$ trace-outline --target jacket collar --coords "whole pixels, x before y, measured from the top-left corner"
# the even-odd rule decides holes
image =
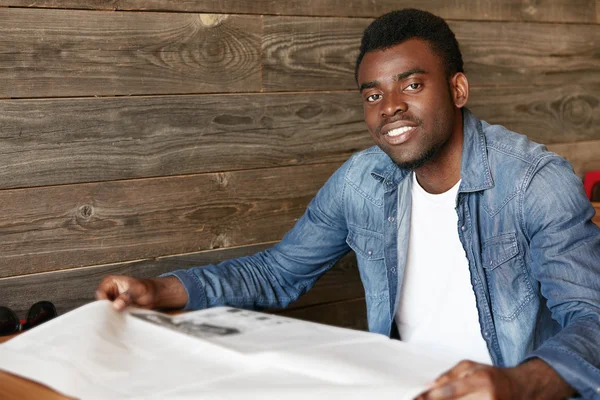
[[[461,192],[473,192],[488,189],[493,187],[493,181],[490,170],[486,148],[486,143],[481,121],[465,107],[463,109],[463,131],[464,135],[461,165],[461,184],[459,190]],[[371,173],[372,177],[384,184],[386,192],[390,191],[398,185],[411,171],[399,168],[386,156],[386,162],[374,168]]]
[[[463,107],[463,130],[464,134],[461,167],[461,184],[459,190],[461,192],[473,192],[488,189],[494,186],[493,180],[491,174],[487,151],[486,141],[481,122],[469,109]]]

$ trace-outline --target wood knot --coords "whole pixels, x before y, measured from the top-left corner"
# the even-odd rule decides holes
[[[93,214],[93,207],[90,205],[84,205],[80,207],[78,211],[79,216],[85,219],[90,219]]]
[[[219,25],[228,18],[228,15],[222,14],[199,14],[200,21],[204,27],[214,27]]]
[[[564,119],[577,126],[587,125],[592,123],[594,113],[594,109],[598,104],[598,100],[587,96],[579,95],[581,96],[575,96],[564,99],[561,105],[561,114]]]
[[[229,174],[227,173],[216,173],[215,176],[215,180],[218,186],[222,188],[226,188],[229,184]]]
[[[528,7],[523,8],[524,15],[525,14],[531,16],[533,16],[538,13],[538,9],[533,5],[529,5]]]
[[[311,119],[316,117],[323,113],[323,108],[319,105],[306,105],[296,112],[296,115],[301,118],[307,120],[307,119]]]
[[[223,233],[219,233],[217,236],[212,238],[209,248],[213,250],[229,247],[231,244],[231,240],[228,236],[228,235]]]

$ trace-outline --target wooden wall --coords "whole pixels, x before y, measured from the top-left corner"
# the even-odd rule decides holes
[[[372,0],[253,0],[0,0],[0,302],[23,314],[30,304],[43,298],[54,301],[62,313],[92,299],[97,282],[108,272],[150,276],[175,269],[257,252],[277,242],[302,213],[309,200],[330,175],[351,153],[372,145],[362,120],[362,110],[352,74],[362,31],[377,15],[401,7],[421,7],[447,18],[461,45],[472,90],[468,106],[481,118],[527,134],[568,158],[579,174],[600,167],[600,0],[496,1]],[[351,254],[320,281],[315,289],[287,311],[287,315],[362,329],[366,328],[363,292]]]

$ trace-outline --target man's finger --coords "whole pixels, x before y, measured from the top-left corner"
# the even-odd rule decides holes
[[[131,304],[132,299],[130,294],[128,293],[130,292],[125,292],[121,294],[120,294],[118,298],[113,302],[113,306],[116,310],[120,311],[124,309]]]
[[[123,290],[119,290],[117,283],[117,277],[109,275],[104,278],[99,285],[96,291],[96,298],[101,299],[107,299],[112,301],[116,299]]]
[[[472,398],[491,398],[496,390],[494,380],[494,367],[487,367],[479,363],[472,372],[468,372],[464,375],[445,384],[439,385],[429,390],[420,397],[424,400],[444,400],[459,399],[464,400]]]
[[[433,388],[423,394],[420,398],[424,400],[441,400],[462,399],[463,397],[474,393],[478,388],[473,379],[467,378],[453,380],[445,384]]]
[[[482,365],[469,360],[463,360],[456,365],[452,368],[438,377],[434,382],[433,388],[442,385],[456,379],[460,379],[468,375],[476,370],[482,366]]]
[[[107,297],[106,293],[101,290],[97,290],[95,293],[95,296],[96,300],[108,300],[108,295]]]

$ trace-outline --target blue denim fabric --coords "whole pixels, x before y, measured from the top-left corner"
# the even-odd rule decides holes
[[[457,198],[458,233],[467,256],[483,335],[495,366],[514,366],[529,358],[538,357],[546,361],[585,398],[600,399],[600,229],[590,221],[595,212],[586,197],[579,179],[565,160],[521,135],[481,121],[464,108],[464,144],[461,171],[462,180]],[[212,265],[173,272],[185,286],[189,299],[186,310],[225,305],[246,308],[285,307],[311,288],[322,274],[351,249],[356,253],[360,274],[365,290],[369,330],[389,336],[398,303],[406,261],[411,204],[409,171],[399,169],[379,148],[373,147],[356,154],[335,172],[309,205],[304,215],[276,246],[261,253]]]

